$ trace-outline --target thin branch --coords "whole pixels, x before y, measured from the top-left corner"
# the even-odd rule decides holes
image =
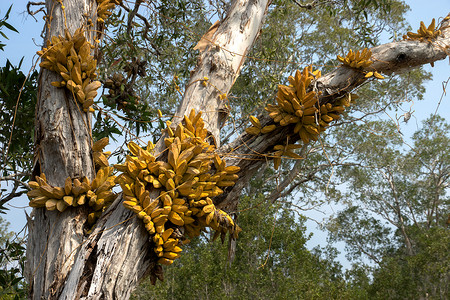
[[[145,34],[144,33],[144,38],[149,41],[151,47],[154,49],[157,56],[160,56],[160,52],[157,47],[152,41],[148,39],[147,35],[148,29],[152,27],[147,18],[137,12],[139,7],[139,6],[142,2],[142,0],[141,0],[136,2],[137,5],[139,3],[139,5],[135,6],[133,11],[122,3],[124,2],[120,2],[120,7],[121,7],[126,11],[131,14],[133,14],[133,18],[135,16],[139,18],[144,22],[145,26],[144,30]],[[126,26],[131,26],[131,22],[132,18],[129,17],[128,21],[129,23],[130,24]],[[127,33],[129,36],[130,29],[129,31],[129,27],[127,27]]]
[[[314,210],[323,214],[325,214],[325,213],[321,211],[316,209],[313,207],[305,209],[300,208],[300,207],[295,205],[291,203],[289,203],[290,205],[295,207],[296,209],[292,209],[290,210],[297,214],[299,218],[304,218],[313,222],[320,228],[323,227],[323,222],[320,222],[314,219],[303,214],[302,215],[297,209],[298,209],[304,211],[313,210]]]
[[[292,0],[293,2],[301,8],[308,9],[310,10],[311,9],[317,4],[317,0],[315,0],[309,3],[303,4],[300,3],[296,0]]]
[[[129,13],[127,24],[127,35],[130,36],[130,32],[132,27],[132,22],[134,17],[137,13],[139,9],[140,4],[144,1],[142,0],[136,0],[135,3],[134,9],[130,12]]]
[[[299,173],[303,164],[303,160],[299,159],[295,163],[292,169],[289,173],[289,175],[280,183],[282,184],[277,185],[276,189],[274,189],[269,197],[269,201],[273,203],[274,202],[279,198],[281,193],[288,185],[292,183]],[[310,174],[311,176],[307,176],[306,181],[308,181],[312,179],[310,177],[316,173]],[[305,149],[305,146],[301,147]]]
[[[146,27],[149,28],[151,28],[152,27],[150,23],[148,22],[147,18],[137,12],[137,9],[135,13],[134,11],[134,16],[138,17],[139,18],[144,22]],[[123,9],[129,13],[133,13],[134,10],[133,11],[128,7],[123,4],[123,2],[121,2],[120,5]],[[135,2],[138,3],[139,1],[139,5],[142,1],[142,0],[138,1]],[[138,6],[137,6],[138,9],[140,7]],[[135,7],[134,9],[136,9],[136,6]]]
[[[414,254],[411,241],[406,231],[406,229],[404,219],[401,212],[398,196],[397,190],[393,180],[393,178],[390,167],[389,169],[388,167],[388,172],[389,176],[388,181],[392,191],[393,198],[395,203],[397,214],[398,219],[400,224],[400,228],[403,236],[405,239],[405,241],[409,256]]]
[[[18,178],[27,176],[31,176],[30,175],[29,173],[15,173],[17,174],[12,174],[7,176],[1,177],[0,176],[0,181],[12,181],[16,184],[22,185],[24,187],[28,190],[32,190],[31,189],[27,183],[20,180]]]
[[[0,199],[0,206],[1,206],[14,198],[18,197],[22,195],[27,192],[30,189],[28,184],[21,181],[16,178],[13,177],[19,175],[15,174],[13,175],[2,177],[0,177],[1,182],[3,178],[4,180],[2,181],[13,181],[14,185],[11,191],[8,195]],[[24,187],[28,189],[17,192],[17,189],[21,186],[26,186]]]
[[[2,204],[2,205],[13,199],[21,196],[26,193],[28,192],[26,191],[20,191],[18,192],[12,192],[10,193],[5,197],[0,200],[0,204]]]
[[[376,263],[379,265],[381,265],[381,261],[377,259],[374,255],[365,250],[364,251],[364,247],[360,245],[361,244],[357,241],[356,240],[356,245],[359,250],[360,251],[371,259]]]
[[[38,20],[33,16],[36,14],[40,12],[44,12],[45,15],[45,7],[42,7],[35,11],[32,11],[30,7],[33,5],[36,6],[44,6],[45,4],[45,2],[28,2],[26,6],[28,14],[32,16],[35,20],[36,21]]]

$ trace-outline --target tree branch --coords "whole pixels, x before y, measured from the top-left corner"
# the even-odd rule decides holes
[[[30,188],[28,184],[27,183],[20,180],[18,178],[27,176],[31,176],[30,175],[29,173],[15,173],[17,174],[13,174],[6,176],[0,177],[0,181],[14,181],[14,182],[23,186],[28,190],[30,190]]]
[[[407,40],[377,46],[371,49],[373,64],[366,70],[361,71],[342,66],[318,79],[315,84],[318,91],[322,93],[319,99],[321,105],[333,101],[354,89],[368,80],[365,76],[365,71],[376,71],[380,73],[392,74],[444,59],[449,55],[450,41],[450,20],[446,20],[443,25],[442,34],[432,43]],[[293,130],[286,127],[279,127],[268,135],[255,136],[244,132],[231,143],[220,148],[220,153],[228,153],[227,164],[240,166],[241,170],[238,174],[240,179],[233,187],[228,188],[224,194],[216,199],[217,204],[223,208],[232,207],[239,197],[242,189],[251,177],[261,165],[272,158],[263,155],[270,152],[274,145],[283,143],[287,134]],[[258,117],[263,127],[274,123],[270,117],[263,115]],[[295,143],[291,135],[290,142]]]
[[[301,8],[307,9],[311,9],[317,4],[317,0],[315,0],[309,3],[304,4],[300,3],[296,0],[292,0],[293,2]]]
[[[144,1],[142,0],[136,0],[135,3],[134,7],[132,11],[129,11],[128,19],[127,24],[127,34],[129,37],[132,26],[132,22],[134,17],[137,13],[139,9],[140,4]],[[121,6],[123,6],[122,4]]]
[[[45,6],[45,2],[30,2],[32,1],[28,2],[26,6],[28,14],[31,15],[37,22],[37,19],[33,16],[36,14],[40,12],[44,12],[45,14],[45,7],[42,7],[35,11],[32,11],[31,8],[32,5],[37,6]]]

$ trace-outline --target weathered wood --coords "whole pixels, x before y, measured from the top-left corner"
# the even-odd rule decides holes
[[[128,299],[139,281],[155,262],[149,259],[152,249],[149,243],[148,234],[135,214],[123,207],[122,198],[118,197],[101,218],[87,241],[82,245],[74,263],[72,271],[69,276],[59,299]]]
[[[233,1],[226,17],[220,24],[210,40],[211,44],[200,54],[196,68],[192,71],[190,80],[186,88],[183,98],[175,115],[174,122],[180,121],[183,116],[193,108],[197,111],[201,111],[205,126],[215,139],[218,147],[220,143],[219,132],[228,114],[227,100],[220,100],[219,94],[227,95],[239,74],[248,52],[259,34],[270,1],[262,0],[242,1]],[[203,83],[204,77],[208,78],[206,87]]]
[[[45,174],[49,183],[55,186],[64,186],[64,182],[67,177],[79,177],[86,176],[92,180],[95,174],[91,150],[91,119],[90,114],[84,113],[67,90],[53,87],[50,82],[61,80],[60,75],[42,68],[39,78],[38,102],[36,113],[36,148],[33,175]],[[32,215],[35,219],[28,221],[29,233],[28,237],[26,275],[29,285],[31,299],[56,299],[64,285],[65,278],[71,269],[73,259],[77,252],[77,248],[84,241],[83,225],[86,219],[86,212],[81,209],[69,209],[62,213],[52,212],[41,208],[33,210]],[[66,18],[65,21],[60,4],[55,1],[47,0],[46,8],[52,18],[50,26],[46,28],[46,39],[56,35],[64,35],[65,23],[71,33],[82,26],[83,14],[91,12],[91,18],[96,21],[96,2],[92,0],[64,0]],[[87,34],[91,37],[95,36],[95,31]]]
[[[432,43],[406,40],[384,44],[371,48],[373,64],[364,71],[368,72],[374,70],[387,75],[394,73],[400,73],[407,70],[430,63],[445,59],[450,53],[450,26],[449,28],[450,21],[446,21],[441,35]],[[319,91],[324,92],[321,99],[332,99],[336,96],[352,90],[367,80],[365,73],[344,67],[340,67],[333,71],[318,79],[317,85]]]

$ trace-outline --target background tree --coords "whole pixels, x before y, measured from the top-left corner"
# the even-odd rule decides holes
[[[366,257],[375,263],[373,285],[370,292],[376,298],[383,298],[388,293],[393,298],[418,298],[428,296],[438,298],[446,298],[448,294],[449,259],[448,254],[449,236],[447,226],[449,203],[448,193],[449,179],[449,125],[440,116],[434,115],[424,121],[423,126],[413,135],[411,148],[401,149],[402,143],[400,135],[380,136],[376,137],[369,133],[390,126],[383,122],[375,122],[350,130],[346,130],[346,134],[353,137],[347,140],[358,140],[358,147],[350,146],[352,156],[358,164],[342,167],[338,173],[340,178],[345,178],[349,185],[349,192],[342,195],[347,207],[329,222],[328,226],[332,235],[332,240],[345,240],[350,258],[356,260]],[[345,142],[340,145],[346,150]],[[393,134],[396,129],[391,127]]]
[[[6,210],[5,203],[14,198],[26,193],[24,186],[26,187],[25,181],[29,180],[31,166],[33,154],[33,128],[34,108],[36,104],[37,94],[37,71],[33,71],[28,77],[20,70],[22,62],[18,66],[14,66],[7,60],[5,66],[0,67],[0,123],[5,125],[1,127],[0,132],[0,163],[1,167],[0,181],[8,182],[12,182],[13,186],[11,190],[2,189],[0,192],[0,210]],[[10,31],[17,32],[15,28],[7,22],[12,6],[10,6],[4,17],[0,21],[0,33],[3,38],[7,39],[6,32]],[[0,51],[4,51],[5,44],[0,41]],[[7,124],[13,124],[13,126],[5,126]]]
[[[25,261],[25,244],[23,240],[17,238],[13,232],[9,231],[9,223],[0,217],[0,295],[4,300],[15,299],[21,299],[26,297],[27,293],[27,288],[23,276],[23,272]]]

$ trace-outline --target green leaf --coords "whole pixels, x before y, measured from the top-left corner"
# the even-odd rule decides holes
[[[10,30],[18,33],[18,32],[13,26],[6,22],[3,23],[3,24],[6,28],[10,29]]]

